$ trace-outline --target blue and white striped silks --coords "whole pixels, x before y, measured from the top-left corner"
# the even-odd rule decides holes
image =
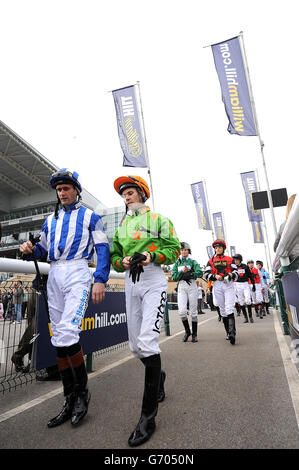
[[[36,245],[35,253],[37,258],[39,258],[48,251],[48,261],[69,260],[86,258],[88,260],[92,258],[95,249],[97,253],[97,266],[94,275],[95,282],[107,282],[109,276],[110,266],[110,253],[108,240],[104,230],[103,224],[100,216],[91,210],[83,206],[79,203],[75,203],[67,212],[63,207],[58,214],[58,219],[55,219],[54,213],[47,217],[42,228],[40,241]]]

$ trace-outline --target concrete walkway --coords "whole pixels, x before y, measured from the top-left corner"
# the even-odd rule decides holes
[[[162,363],[167,375],[165,386],[167,397],[159,407],[156,431],[150,440],[141,447],[145,449],[299,449],[299,436],[296,412],[299,408],[299,375],[290,358],[289,338],[283,337],[278,313],[271,308],[271,314],[261,320],[254,317],[255,324],[243,324],[243,317],[237,317],[237,341],[233,347],[226,339],[223,324],[219,323],[217,313],[205,309],[206,315],[199,315],[198,343],[182,342],[183,330],[176,311],[169,311],[171,337],[161,336]],[[143,390],[144,368],[141,362],[133,358],[127,347],[112,353],[97,357],[94,361],[94,371],[89,376],[89,386],[92,396],[88,414],[79,428],[72,428],[69,421],[56,429],[47,429],[46,422],[60,410],[63,400],[60,382],[38,382],[13,392],[7,393],[0,398],[0,449],[129,449],[127,440],[139,417]]]

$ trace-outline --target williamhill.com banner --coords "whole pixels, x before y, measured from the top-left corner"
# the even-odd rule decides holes
[[[228,133],[247,136],[256,136],[257,134],[253,114],[248,86],[240,44],[239,37],[235,37],[226,41],[212,45],[212,49],[214,60],[222,91],[222,99],[229,122],[228,129]]]
[[[262,220],[262,215],[260,210],[255,210],[253,206],[253,204],[252,193],[258,191],[256,181],[255,174],[254,170],[249,172],[241,173],[241,177],[243,186],[244,188],[246,199],[247,209],[248,213],[249,221],[254,222],[261,222]]]
[[[90,298],[81,326],[80,343],[85,355],[128,341],[127,322],[125,300],[125,292],[106,292],[104,300],[99,304],[93,304]],[[35,343],[35,366],[37,370],[57,364],[56,351],[51,342],[52,331],[48,321],[43,296],[39,296],[39,300],[37,318],[37,332],[38,336]]]
[[[217,213],[214,213],[212,214],[213,218],[214,226],[216,237],[216,238],[225,239],[225,234],[223,220],[221,211]]]
[[[120,144],[124,154],[123,166],[132,167],[147,167],[146,156],[146,149],[144,139],[142,132],[142,126],[140,121],[136,97],[135,85],[112,91],[115,105]]]
[[[233,256],[236,254],[236,247],[234,246],[230,246],[230,255]]]
[[[259,222],[251,222],[252,226],[254,241],[254,243],[264,243],[263,233],[262,230],[261,223]]]
[[[197,183],[191,184],[192,193],[196,209],[199,227],[201,229],[207,230],[211,230],[211,227],[206,198],[203,182],[199,182]]]

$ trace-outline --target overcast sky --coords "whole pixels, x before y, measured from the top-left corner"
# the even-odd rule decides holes
[[[244,258],[265,259],[264,245],[254,244],[240,173],[257,169],[262,191],[266,188],[258,138],[230,135],[211,49],[202,46],[226,40],[243,32],[261,136],[265,144],[264,151],[271,190],[286,187],[289,196],[297,192],[298,182],[298,17],[295,1],[271,2],[256,0],[234,4],[216,0],[212,2],[164,0],[112,0],[108,2],[67,0],[1,1],[1,96],[0,119],[56,165],[79,171],[86,189],[108,206],[120,206],[123,202],[112,187],[115,177],[127,174],[140,175],[147,178],[147,169],[122,168],[122,153],[118,138],[114,104],[111,90],[140,82],[142,102],[156,210],[172,219],[180,240],[191,243],[194,257],[202,264],[207,262],[206,246],[212,242],[212,232],[199,230],[190,184],[205,179],[211,212],[224,211],[228,245],[234,245]],[[274,242],[274,233],[270,213],[266,210],[266,222],[271,250]],[[278,229],[285,217],[285,207],[274,209]]]

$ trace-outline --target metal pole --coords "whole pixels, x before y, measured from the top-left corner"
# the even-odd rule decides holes
[[[145,128],[142,103],[141,97],[140,84],[140,83],[141,82],[137,81],[138,90],[140,106],[140,112],[142,120],[143,133],[145,145],[145,153],[148,170],[149,179],[150,183],[152,199],[153,210],[155,211],[154,196],[153,191],[152,178],[150,168],[148,151],[146,135]]]
[[[207,190],[206,186],[206,182],[204,179],[203,182],[205,193],[207,205],[207,207],[211,229],[212,231],[212,243],[215,239],[215,234],[213,228],[213,221],[211,216],[209,202]]]
[[[92,372],[92,367],[93,353],[91,353],[86,355],[86,369],[88,373]]]
[[[221,211],[223,223],[224,233],[225,240],[227,247],[228,252],[230,253],[229,245],[227,237],[227,232],[225,222],[224,213],[222,212]]]
[[[271,258],[269,243],[267,228],[265,218],[264,210],[262,210],[263,223],[260,225],[265,228],[264,229],[266,238],[266,244],[264,240],[264,245],[266,258],[268,270],[268,272],[273,271],[273,264]],[[257,169],[255,170],[257,178],[258,190],[260,190],[260,186],[258,170]],[[268,250],[268,255],[267,253]],[[274,276],[274,271],[273,274]]]
[[[239,34],[239,41],[244,63],[249,92],[252,109],[258,138],[259,139],[262,161],[265,175],[269,205],[270,211],[272,219],[274,233],[276,238],[277,234],[277,229],[275,217],[274,213],[272,197],[269,184],[266,166],[263,149],[264,147],[264,143],[261,138],[258,122],[255,104],[253,96],[253,92],[252,88],[247,60],[242,30]]]

